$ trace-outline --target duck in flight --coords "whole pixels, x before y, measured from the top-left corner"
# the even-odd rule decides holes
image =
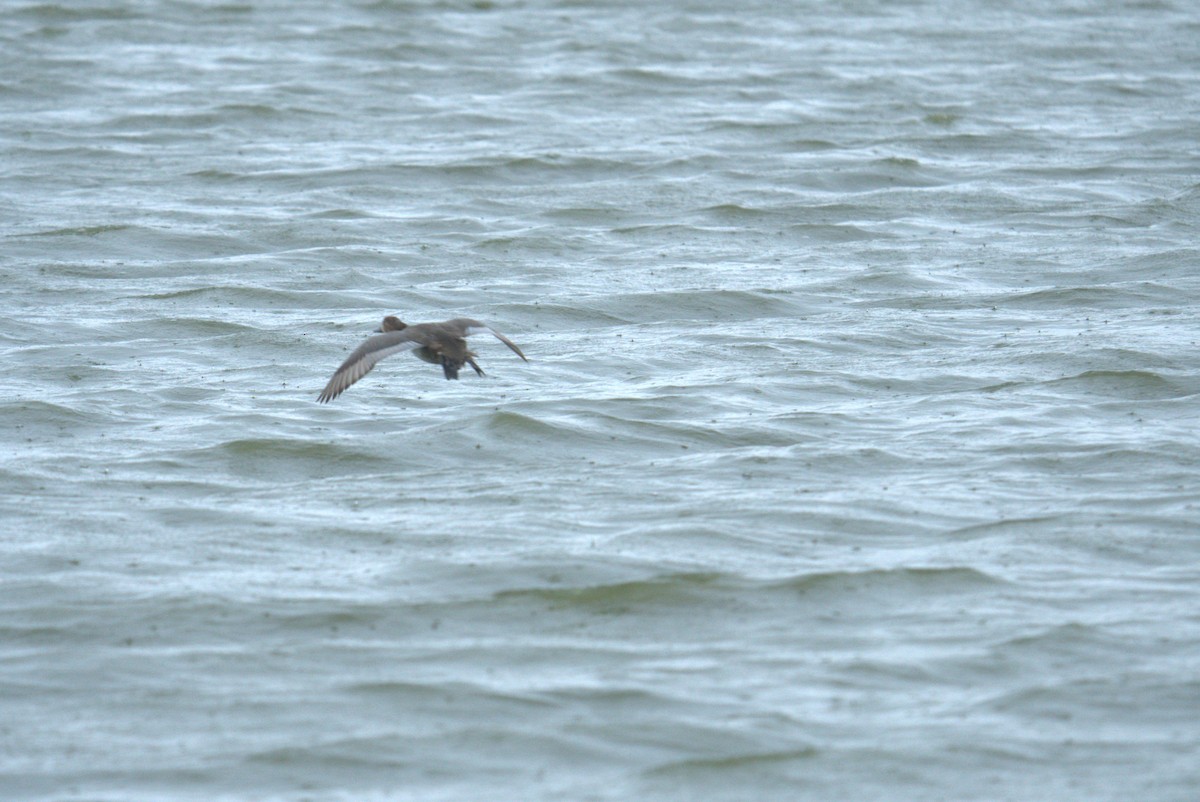
[[[476,354],[469,350],[464,337],[480,333],[491,333],[524,360],[528,361],[518,346],[494,328],[473,319],[458,318],[442,322],[408,325],[394,316],[388,316],[374,335],[361,344],[339,367],[317,399],[321,403],[332,401],[365,375],[383,358],[404,351],[413,351],[414,355],[425,361],[442,366],[446,380],[457,379],[459,370],[468,363],[479,376],[485,375],[475,361]]]

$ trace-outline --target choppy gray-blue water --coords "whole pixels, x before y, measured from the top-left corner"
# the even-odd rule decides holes
[[[1043,800],[1200,799],[1200,146],[1200,9],[1188,2],[487,2],[6,2],[0,15],[0,431],[0,787],[6,800]],[[445,382],[436,366],[396,355],[328,406],[314,400],[333,370],[387,313],[419,322],[464,316],[490,321],[525,349],[526,364],[496,341],[473,340],[486,376]]]

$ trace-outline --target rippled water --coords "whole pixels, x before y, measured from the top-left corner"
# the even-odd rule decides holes
[[[208,3],[116,0],[84,3],[7,3],[0,18],[0,346],[6,363],[0,470],[0,780],[6,800],[765,799],[1195,800],[1200,792],[1200,439],[1198,424],[1200,14],[1187,2],[881,3],[302,2]],[[452,382],[410,356],[394,356],[328,407],[314,400],[331,372],[387,313],[417,322],[469,315],[492,323],[525,349],[528,365],[493,340],[473,343],[487,376]]]

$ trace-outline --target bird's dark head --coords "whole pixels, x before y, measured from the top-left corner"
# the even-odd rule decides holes
[[[407,328],[407,324],[406,324],[398,318],[394,316],[388,316],[383,319],[381,326],[377,331],[382,332],[399,331]]]

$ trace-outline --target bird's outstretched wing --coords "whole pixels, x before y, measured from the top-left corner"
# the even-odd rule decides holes
[[[342,364],[333,375],[324,389],[318,397],[318,402],[325,403],[333,400],[365,375],[382,359],[393,354],[413,349],[420,344],[411,338],[412,332],[408,330],[400,330],[374,335],[362,343]]]
[[[460,328],[463,337],[481,333],[490,333],[507,346],[521,358],[525,361],[529,361],[519,347],[512,341],[497,330],[477,320],[460,318],[448,322]]]

